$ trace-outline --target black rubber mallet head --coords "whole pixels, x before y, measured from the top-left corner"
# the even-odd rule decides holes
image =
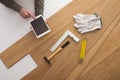
[[[45,62],[48,62],[48,64],[51,64],[49,60],[48,61],[47,57],[45,57],[43,58],[47,61]]]

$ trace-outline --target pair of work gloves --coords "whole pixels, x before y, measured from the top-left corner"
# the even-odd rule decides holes
[[[76,23],[75,22],[74,27],[78,29],[78,32],[83,33],[89,32],[94,30],[98,30],[101,29],[101,25],[102,25],[101,19],[98,15],[94,14],[90,15],[84,14],[77,14],[73,16],[74,19]]]

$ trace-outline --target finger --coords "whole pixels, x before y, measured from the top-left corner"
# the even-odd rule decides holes
[[[48,23],[48,19],[47,18],[45,22],[46,22],[47,25]]]
[[[27,13],[25,13],[24,16],[24,18],[29,18],[31,16]]]
[[[33,14],[29,13],[30,17],[33,17],[31,18],[35,19],[35,16]]]

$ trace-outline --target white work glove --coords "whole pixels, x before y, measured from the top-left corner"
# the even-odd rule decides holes
[[[102,28],[101,27],[101,22],[100,17],[96,15],[92,15],[80,14],[76,14],[76,15],[72,17],[75,19],[76,23],[74,24],[74,28],[75,26],[78,30],[78,32],[84,33],[88,32],[98,29]]]
[[[73,17],[77,23],[78,23],[84,20],[84,21],[89,19],[96,18],[96,15],[92,15],[82,14],[77,14],[73,16]]]

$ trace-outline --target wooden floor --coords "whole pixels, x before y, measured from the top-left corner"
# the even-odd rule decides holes
[[[49,25],[52,31],[47,35],[39,39],[36,39],[33,33],[33,32],[28,33],[28,34],[18,41],[13,45],[3,52],[0,56],[0,57],[8,68],[15,64],[18,61],[25,56],[25,55],[30,54],[38,65],[38,67],[23,78],[21,79],[24,80],[120,80],[120,63],[119,65],[120,59],[120,0],[73,0],[71,3],[62,9],[54,15],[48,19]],[[65,41],[69,40],[70,41],[70,45],[68,46],[56,56],[51,60],[51,65],[47,64],[45,60],[43,58],[44,56],[48,56],[51,54],[50,50],[49,50],[68,28],[71,32],[72,32],[77,36],[82,39],[82,38],[86,38],[87,40],[87,49],[85,57],[83,63],[80,63],[79,58],[80,49],[81,41],[79,43],[75,43],[72,39],[68,37]],[[102,23],[102,29],[100,30],[95,30],[95,31],[83,34],[78,33],[76,29],[73,27],[74,21],[72,17],[74,14],[79,13],[90,14],[97,13],[100,17],[101,15]]]

